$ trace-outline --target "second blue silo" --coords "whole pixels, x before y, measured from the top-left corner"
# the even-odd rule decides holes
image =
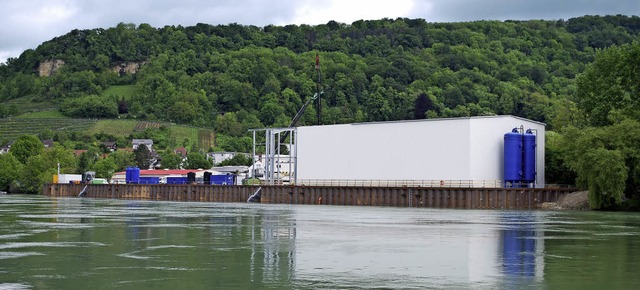
[[[522,179],[523,183],[530,184],[535,182],[536,178],[536,148],[537,146],[536,141],[536,135],[529,129],[522,135],[523,141],[523,177]]]

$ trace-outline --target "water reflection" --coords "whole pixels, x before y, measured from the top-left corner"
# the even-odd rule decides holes
[[[500,219],[505,228],[501,230],[502,266],[502,272],[504,277],[503,284],[506,288],[511,288],[516,286],[533,282],[542,282],[544,279],[544,225],[542,219],[532,212],[520,212],[516,213],[502,213]]]
[[[0,206],[4,214],[0,219],[0,271],[5,277],[0,282],[0,289],[11,283],[41,289],[81,288],[89,282],[96,288],[167,289],[201,288],[282,289],[341,289],[400,288],[502,289],[577,288],[608,283],[621,290],[640,282],[633,270],[640,266],[637,258],[640,254],[640,218],[635,215],[616,215],[596,213],[561,213],[510,211],[443,210],[353,207],[157,202],[86,199],[54,199],[12,196],[0,200]]]

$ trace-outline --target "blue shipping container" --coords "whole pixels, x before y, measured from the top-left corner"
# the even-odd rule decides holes
[[[212,175],[210,181],[212,185],[234,185],[234,175]]]
[[[167,177],[166,180],[166,184],[187,184],[187,177]]]
[[[159,184],[160,177],[140,177],[139,180],[139,184]]]

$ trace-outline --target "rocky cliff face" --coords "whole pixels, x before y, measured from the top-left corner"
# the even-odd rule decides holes
[[[39,72],[39,76],[49,77],[53,75],[56,71],[63,67],[65,63],[63,60],[58,59],[55,59],[46,61],[40,63],[38,70]]]
[[[128,74],[135,74],[139,70],[141,66],[145,64],[147,62],[123,62],[111,68],[113,71],[121,75]]]

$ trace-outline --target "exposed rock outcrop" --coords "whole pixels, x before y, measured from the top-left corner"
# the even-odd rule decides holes
[[[139,70],[141,66],[145,64],[146,62],[142,61],[144,62],[123,62],[113,67],[113,71],[121,75],[128,74],[135,74]]]
[[[63,67],[65,63],[63,60],[57,59],[53,59],[51,60],[45,61],[40,63],[39,66],[38,70],[39,72],[39,76],[43,77],[49,77],[53,75],[56,71]]]
[[[589,210],[590,208],[588,198],[588,191],[580,191],[565,195],[559,198],[558,202],[546,202],[541,205],[541,209],[548,210]]]

